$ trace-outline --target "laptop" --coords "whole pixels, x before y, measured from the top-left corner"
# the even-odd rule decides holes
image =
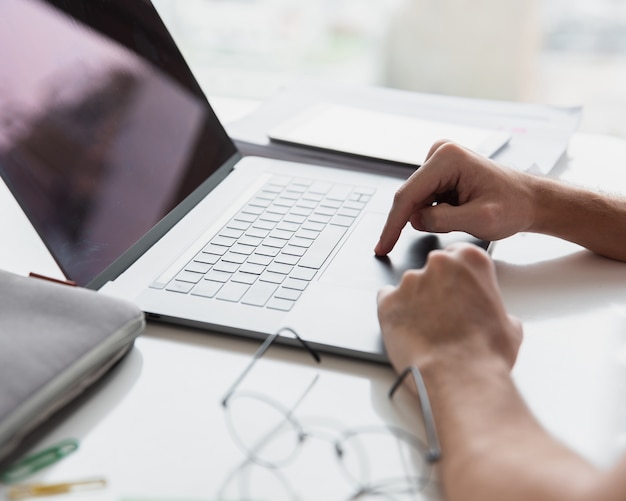
[[[199,328],[212,332],[261,339],[288,325],[320,351],[382,362],[386,361],[376,313],[376,293],[383,284],[396,284],[405,270],[422,266],[429,251],[459,240],[477,241],[464,234],[433,235],[406,229],[393,252],[382,260],[372,253],[395,192],[410,172],[391,169],[379,172],[317,166],[256,157],[242,157],[220,123],[153,5],[147,0],[1,0],[0,11],[0,169],[2,177],[67,278],[82,286],[134,301],[150,319]]]

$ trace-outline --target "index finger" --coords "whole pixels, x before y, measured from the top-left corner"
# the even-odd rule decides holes
[[[408,221],[418,205],[414,201],[417,197],[413,196],[414,189],[420,189],[419,182],[414,188],[414,174],[396,193],[378,242],[374,250],[375,254],[382,257],[392,250],[400,235],[402,230]]]
[[[444,171],[432,162],[436,160],[435,153],[444,145],[450,142],[443,140],[433,144],[424,162],[397,191],[378,242],[374,250],[376,255],[381,256],[388,254],[393,248],[399,237],[403,228],[417,210],[432,205],[437,193],[447,190],[453,182],[445,176]],[[448,163],[444,160],[443,164]]]

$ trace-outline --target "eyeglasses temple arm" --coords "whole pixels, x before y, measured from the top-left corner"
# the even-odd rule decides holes
[[[435,462],[441,458],[441,449],[436,428],[431,406],[426,387],[421,374],[418,368],[414,366],[409,366],[403,371],[392,386],[389,392],[389,398],[392,398],[394,393],[404,380],[407,374],[411,373],[413,377],[416,387],[424,421],[427,438],[428,448],[428,453],[426,458],[428,462]]]
[[[222,399],[222,405],[226,406],[228,400],[245,377],[249,372],[258,359],[260,359],[280,334],[281,332],[290,331],[318,363],[320,363],[321,359],[318,353],[311,348],[297,333],[296,331],[289,327],[284,327],[275,333],[267,337],[259,347],[246,367],[231,386]]]
[[[226,393],[222,400],[222,405],[225,406],[227,402],[230,397],[234,392],[241,382],[249,372],[259,358],[261,358],[279,334],[280,333],[274,333],[266,338],[263,343],[259,347],[246,367],[243,371],[237,378]]]

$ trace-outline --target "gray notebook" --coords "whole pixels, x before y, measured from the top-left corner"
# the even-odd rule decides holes
[[[42,430],[51,418],[97,381],[132,347],[134,340],[144,329],[144,315],[134,304],[82,288],[63,285],[36,278],[31,278],[0,271],[0,472],[27,444],[28,438]]]

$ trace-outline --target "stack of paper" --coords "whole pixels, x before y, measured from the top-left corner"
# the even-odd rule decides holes
[[[534,170],[547,175],[566,151],[571,136],[578,126],[581,115],[581,107],[566,108],[524,103],[497,101],[419,93],[379,87],[363,87],[324,82],[304,81],[284,89],[249,115],[225,126],[243,154],[263,156],[331,165],[341,164],[361,168],[381,164],[418,166],[423,160],[424,152],[437,136],[463,143],[469,141],[468,146],[512,168],[523,171]],[[481,139],[489,139],[483,152],[478,147]],[[412,128],[410,133],[401,134],[401,125]]]

